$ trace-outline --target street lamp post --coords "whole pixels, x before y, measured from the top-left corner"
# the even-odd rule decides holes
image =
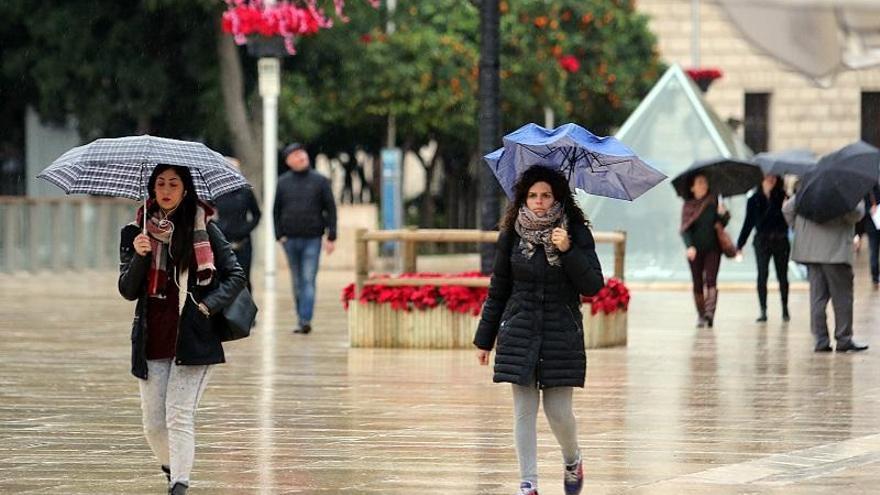
[[[277,178],[277,123],[278,97],[280,93],[280,59],[273,57],[261,57],[258,61],[258,70],[259,92],[263,101],[263,211],[270,215],[274,205],[274,200]],[[264,230],[264,265],[265,287],[270,290],[275,288],[276,264],[276,255],[274,222],[270,219],[263,222]]]

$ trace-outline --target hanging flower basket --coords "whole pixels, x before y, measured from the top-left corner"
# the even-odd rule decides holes
[[[722,70],[715,68],[692,68],[685,71],[701,90],[704,94],[714,80],[719,79],[723,76]]]
[[[268,5],[259,0],[226,0],[227,9],[222,16],[222,29],[225,33],[232,34],[237,45],[248,45],[249,54],[259,56],[283,56],[296,54],[295,41],[300,37],[313,35],[323,29],[330,29],[334,24],[317,5],[316,0],[306,0],[301,5],[288,1],[283,1]],[[334,0],[333,4],[338,18],[344,22],[349,21],[344,15],[344,0]],[[376,8],[379,4],[379,0],[367,0]]]
[[[350,343],[352,347],[436,348],[469,348],[488,292],[487,287],[474,287],[458,285],[426,285],[404,286],[383,285],[381,280],[391,278],[385,276],[369,281],[358,294],[353,283],[343,289],[341,300],[348,313]],[[584,338],[586,348],[608,347],[626,344],[627,312],[630,296],[627,287],[618,279],[610,278],[603,289],[592,298],[582,298],[582,302],[590,304],[590,312],[584,311]],[[483,277],[478,271],[457,274],[417,273],[401,274],[399,278],[411,279],[426,278],[478,278]]]

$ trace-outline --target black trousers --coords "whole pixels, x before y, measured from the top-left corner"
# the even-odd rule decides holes
[[[753,243],[755,251],[758,271],[757,288],[760,306],[762,310],[766,310],[767,304],[767,283],[769,276],[769,265],[772,257],[779,286],[783,308],[787,308],[789,285],[787,274],[790,254],[790,246],[787,236],[782,236],[757,236]]]

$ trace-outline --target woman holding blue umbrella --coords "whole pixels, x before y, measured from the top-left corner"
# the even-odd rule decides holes
[[[537,165],[526,170],[515,184],[513,198],[501,222],[494,266],[488,296],[474,340],[480,365],[488,365],[491,349],[496,349],[493,381],[512,383],[515,418],[514,432],[521,479],[519,495],[537,495],[537,443],[536,420],[542,394],[545,413],[562,451],[564,491],[568,495],[580,494],[583,484],[583,463],[577,440],[576,423],[572,408],[573,387],[584,387],[586,362],[580,304],[580,295],[592,296],[603,287],[604,282],[593,239],[582,212],[574,201],[566,177],[557,171]]]
[[[119,290],[124,298],[137,302],[132,332],[132,372],[139,380],[144,431],[149,444],[167,477],[169,494],[182,495],[188,490],[195,451],[194,416],[214,365],[225,361],[222,345],[214,329],[217,313],[230,304],[246,284],[244,274],[229,244],[211,218],[212,208],[198,200],[190,169],[184,166],[158,165],[153,170],[148,182],[149,197],[145,212],[139,210],[136,221],[124,227],[121,232]]]

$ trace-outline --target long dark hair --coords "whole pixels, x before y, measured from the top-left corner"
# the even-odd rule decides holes
[[[499,224],[501,230],[513,229],[520,209],[526,202],[529,189],[536,183],[545,182],[550,185],[555,200],[561,203],[570,224],[588,224],[582,211],[576,204],[569,187],[567,179],[559,172],[537,164],[524,172],[514,187],[514,199],[509,204]]]
[[[183,186],[184,194],[181,202],[168,218],[174,223],[174,230],[171,245],[171,260],[179,269],[189,268],[193,260],[193,236],[194,222],[198,200],[193,181],[189,168],[165,164],[159,164],[154,169],[149,179],[148,186],[149,197],[153,200],[148,209],[148,215],[152,215],[160,209],[155,196],[155,185],[158,175],[168,170],[173,170],[181,179]]]

